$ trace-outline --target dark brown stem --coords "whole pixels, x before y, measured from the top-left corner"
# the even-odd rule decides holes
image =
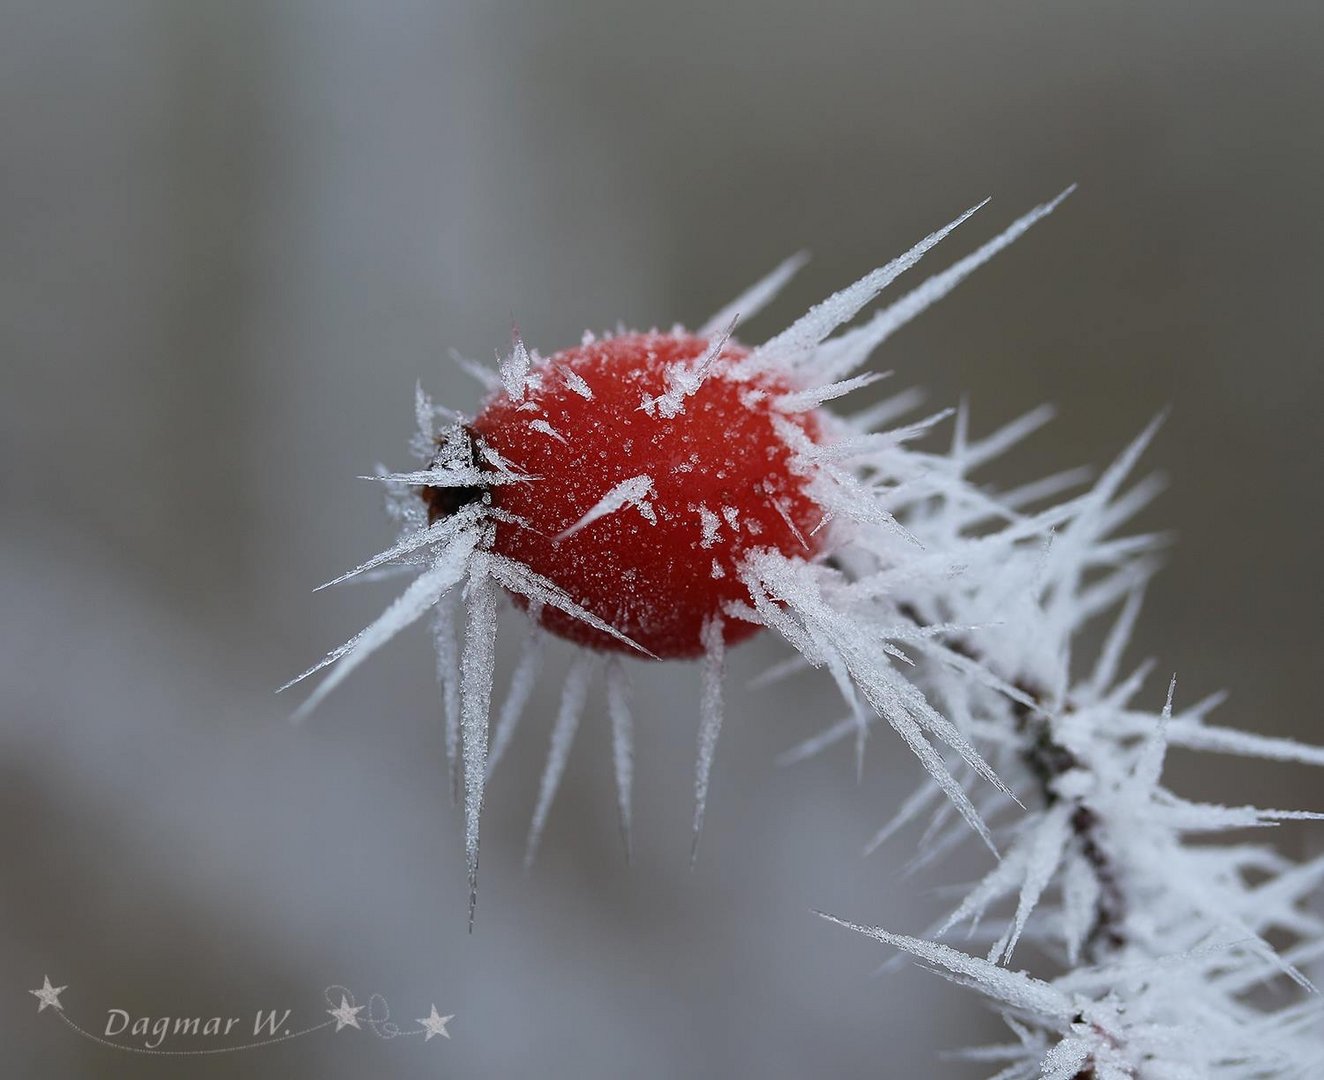
[[[1114,867],[1100,842],[1100,817],[1089,805],[1078,803],[1071,814],[1070,823],[1080,853],[1092,869],[1099,888],[1093,921],[1082,945],[1082,953],[1090,963],[1097,963],[1108,954],[1120,950],[1126,942],[1122,930],[1126,909],[1125,898]],[[1056,778],[1081,765],[1076,755],[1053,738],[1049,720],[1022,702],[1012,701],[1012,709],[1019,731],[1031,737],[1022,757],[1039,782],[1041,795],[1046,805],[1051,806],[1060,801],[1055,782]],[[1015,687],[1041,707],[1047,697],[1043,691],[1019,681]],[[1096,1080],[1097,1074],[1092,1064],[1087,1064],[1071,1080]]]
[[[1126,911],[1126,900],[1115,869],[1100,839],[1101,820],[1095,810],[1080,802],[1071,814],[1070,823],[1081,855],[1092,868],[1100,890],[1093,921],[1081,948],[1088,961],[1097,964],[1106,954],[1119,950],[1125,943],[1123,928]],[[1046,806],[1052,806],[1061,801],[1054,782],[1064,774],[1082,766],[1076,755],[1053,738],[1050,721],[1022,702],[1012,701],[1011,705],[1018,731],[1028,736],[1029,743],[1021,757],[1039,782],[1041,795]],[[1024,682],[1016,682],[1016,689],[1041,707],[1046,700],[1046,693]]]
[[[1082,945],[1082,952],[1089,963],[1097,963],[1125,945],[1124,926],[1127,908],[1126,899],[1117,872],[1101,840],[1101,822],[1097,812],[1080,802],[1071,815],[1070,824],[1080,853],[1092,869],[1099,886],[1099,895],[1092,924]],[[1017,680],[1014,685],[1021,695],[1034,703],[1035,708],[1023,701],[1008,698],[1018,731],[1027,738],[1028,745],[1022,752],[1022,759],[1039,784],[1040,795],[1045,805],[1051,807],[1060,802],[1056,781],[1066,773],[1081,766],[1081,762],[1071,750],[1054,739],[1050,720],[1039,711],[1050,698],[1046,690],[1022,680]],[[951,639],[945,643],[952,651],[972,661],[986,663],[978,651],[967,640]],[[898,614],[920,626],[925,625],[917,609],[906,603],[898,604]],[[1069,701],[1064,707],[1068,712],[1072,708]]]

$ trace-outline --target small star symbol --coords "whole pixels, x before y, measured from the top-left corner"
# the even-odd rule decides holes
[[[68,987],[66,986],[56,988],[52,986],[48,976],[43,976],[43,988],[28,991],[39,999],[38,1012],[43,1011],[48,1005],[54,1007],[58,1010],[63,1011],[63,1007],[58,999],[58,995]]]
[[[337,1032],[346,1026],[350,1026],[361,1030],[356,1013],[362,1010],[362,1006],[355,1007],[350,1005],[346,996],[342,995],[341,1005],[337,1008],[326,1010],[335,1019]]]
[[[439,1035],[448,1039],[451,1037],[446,1028],[447,1023],[454,1018],[454,1014],[442,1016],[438,1014],[434,1003],[431,1007],[430,1017],[424,1018],[419,1018],[417,1022],[422,1026],[425,1032],[425,1042],[430,1040],[434,1035]]]

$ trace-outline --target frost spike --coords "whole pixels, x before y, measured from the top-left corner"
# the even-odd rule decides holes
[[[459,658],[453,618],[449,603],[439,603],[433,616],[433,638],[438,682],[442,690],[445,748],[448,766],[452,804],[457,803],[460,784],[459,752],[460,730]]]
[[[1028,919],[1057,869],[1070,836],[1069,820],[1073,807],[1065,802],[1056,805],[1045,814],[1029,847],[1025,871],[1013,924],[995,946],[989,960],[1008,963],[1025,927]]]
[[[825,345],[823,349],[822,367],[815,367],[826,378],[841,378],[865,363],[869,355],[889,337],[951,291],[974,271],[1016,240],[1037,222],[1048,215],[1076,189],[1074,183],[1046,204],[1039,205],[1015,221],[1001,233],[947,269],[931,277],[911,292],[877,314],[867,324]]]
[[[953,803],[958,811],[994,855],[998,855],[998,850],[988,826],[962,787],[951,774],[943,758],[924,736],[920,727],[910,716],[900,709],[891,709],[883,714],[895,731],[900,735],[931,777]]]
[[[777,498],[771,498],[769,503],[787,526],[789,530],[796,540],[806,551],[810,550],[809,545],[801,531],[789,514],[783,502]]]
[[[850,426],[863,433],[871,432],[919,407],[926,398],[925,392],[918,388],[909,388],[882,400],[877,403],[847,417],[846,421]]]
[[[862,855],[870,855],[875,851],[902,827],[914,819],[932,803],[941,798],[941,790],[927,783],[908,796],[891,820],[879,829],[864,848]],[[841,724],[852,724],[852,720],[848,719]]]
[[[1091,689],[1095,696],[1102,696],[1115,681],[1121,656],[1129,642],[1143,602],[1143,589],[1138,587],[1128,595],[1122,609],[1109,632],[1094,668],[1091,679]]]
[[[1018,839],[1014,845],[994,868],[987,873],[967,894],[958,907],[945,918],[933,931],[935,936],[942,936],[955,927],[968,920],[978,921],[990,905],[1008,894],[1023,878],[1029,855],[1027,842],[1023,837]]]
[[[612,731],[613,761],[616,782],[619,822],[627,863],[632,859],[632,789],[633,767],[633,720],[630,707],[630,681],[621,658],[613,656],[607,660],[605,676],[607,702]]]
[[[488,555],[487,560],[489,571],[506,588],[533,601],[549,605],[580,621],[613,637],[647,656],[657,659],[653,654],[605,622],[575,603],[560,589],[551,582],[522,564],[498,555]]]
[[[534,687],[541,668],[545,649],[546,635],[539,625],[540,604],[531,603],[529,614],[529,623],[495,729],[487,764],[487,773],[489,780],[512,739]]]
[[[881,928],[854,924],[823,912],[815,913],[828,921],[902,950],[930,964],[971,979],[988,995],[1009,1005],[1060,1021],[1068,1021],[1078,1010],[1071,997],[1047,983],[1020,972],[1012,972],[985,961],[940,944],[889,932]]]
[[[666,419],[671,419],[683,412],[685,399],[698,391],[733,334],[739,316],[737,314],[710,345],[706,353],[698,363],[691,365],[687,362],[674,363],[666,369],[665,378],[668,389],[661,395],[655,398],[645,397],[639,409],[651,415],[656,412]]]
[[[463,356],[456,349],[448,349],[448,354],[457,367],[480,383],[486,391],[494,391],[501,386],[500,376],[479,362]]]
[[[456,487],[487,486],[528,482],[540,479],[536,476],[508,473],[482,471],[476,468],[447,469],[431,468],[398,473],[385,473],[359,477],[366,480],[381,481],[391,484],[418,485],[432,487]]]
[[[1094,870],[1079,852],[1073,851],[1068,854],[1063,866],[1061,883],[1062,901],[1062,934],[1067,950],[1068,961],[1073,968],[1077,965],[1096,913],[1102,890]]]
[[[517,402],[525,397],[528,376],[531,364],[530,357],[517,325],[511,327],[512,347],[510,354],[499,362],[499,375],[500,383],[509,397]]]
[[[802,251],[786,259],[772,271],[707,320],[697,332],[699,337],[707,337],[720,331],[737,318],[748,320],[760,312],[808,261],[808,253]]]
[[[721,689],[724,661],[723,621],[720,616],[713,616],[702,626],[701,637],[704,653],[701,663],[701,689],[700,716],[695,781],[695,805],[690,859],[691,867],[695,864],[703,823],[712,765],[723,717]]]
[[[1168,740],[1171,745],[1199,751],[1234,754],[1283,761],[1290,761],[1320,766],[1324,764],[1324,748],[1285,738],[1265,736],[1226,728],[1212,727],[1182,719],[1174,719],[1168,726]]]
[[[593,394],[587,382],[569,366],[562,368],[562,373],[566,386],[573,392],[587,400],[592,400]]]
[[[483,507],[477,504],[460,508],[457,513],[406,535],[395,544],[356,567],[316,587],[313,591],[317,592],[341,583],[353,577],[427,545],[440,543],[461,529],[474,523],[482,515]]]
[[[564,444],[568,444],[568,440],[546,421],[541,419],[535,419],[529,422],[530,429],[553,438]]]
[[[497,584],[488,572],[488,556],[480,554],[470,564],[467,597],[467,619],[461,665],[462,728],[465,790],[465,827],[466,855],[470,887],[469,928],[472,933],[476,906],[479,847],[479,826],[485,787],[489,716],[495,661]]]
[[[1156,787],[1162,771],[1167,748],[1167,726],[1171,719],[1177,676],[1173,674],[1168,688],[1166,702],[1160,715],[1159,723],[1142,750],[1134,767],[1134,782],[1139,790],[1147,793]]]
[[[801,412],[810,411],[817,408],[825,402],[848,394],[880,380],[885,377],[885,373],[869,372],[851,378],[785,394],[778,399],[778,405],[784,412]]]
[[[803,740],[779,754],[774,761],[778,767],[785,767],[805,761],[821,753],[830,746],[854,733],[858,725],[858,718],[853,714],[836,722],[812,736]]]
[[[281,693],[335,662],[353,650],[366,632],[367,627],[333,650],[315,664],[277,688],[276,692]],[[296,711],[295,718],[299,715]]]
[[[422,387],[421,380],[416,380],[415,395],[415,416],[420,442],[425,446],[432,444],[434,439],[434,430],[435,410],[431,400]]]
[[[1053,419],[1056,411],[1051,405],[1045,404],[1032,409],[996,430],[991,434],[965,447],[960,458],[964,471],[969,472],[988,461],[1000,456]]]
[[[556,793],[568,759],[568,755],[584,711],[589,683],[596,667],[598,658],[596,654],[584,653],[575,659],[565,679],[559,712],[551,736],[549,751],[541,781],[539,793],[527,840],[524,863],[526,870],[532,866],[551,805]]]
[[[746,685],[749,690],[760,690],[785,679],[795,674],[804,672],[812,666],[804,656],[797,653],[784,660],[775,663],[747,681]]]
[[[653,479],[647,475],[639,475],[622,481],[615,485],[604,494],[595,505],[573,524],[554,538],[559,541],[573,535],[590,524],[629,505],[641,507],[653,489]]]
[[[1093,475],[1093,471],[1086,466],[1059,472],[1000,493],[999,501],[1010,510],[1019,510],[1043,499],[1051,497],[1071,488],[1087,482]]]
[[[848,321],[893,281],[922,258],[927,252],[989,201],[985,199],[942,228],[928,235],[906,252],[811,308],[805,315],[756,350],[752,358],[763,359],[785,355],[796,356],[814,347],[841,325]]]
[[[339,661],[338,665],[295,712],[292,718],[297,722],[306,717],[359,664],[402,630],[418,619],[462,577],[478,539],[477,532],[469,531],[464,533],[421,574],[408,587],[373,623],[332,653],[320,663],[285,686],[290,686],[330,663]]]
[[[1149,423],[1118,456],[1100,478],[1094,490],[1091,494],[1101,502],[1106,502],[1120,489],[1121,485],[1166,419],[1167,413],[1166,409],[1153,417]]]

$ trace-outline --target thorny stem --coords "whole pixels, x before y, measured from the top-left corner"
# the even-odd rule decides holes
[[[1080,852],[1093,871],[1100,888],[1094,918],[1082,947],[1087,962],[1100,963],[1107,954],[1120,950],[1126,943],[1123,927],[1127,906],[1116,868],[1110,859],[1100,836],[1102,822],[1098,814],[1086,804],[1079,802],[1069,820]],[[1057,779],[1075,769],[1084,767],[1077,756],[1054,738],[1051,720],[1024,702],[1008,698],[1018,733],[1027,737],[1027,744],[1020,756],[1037,781],[1044,804],[1050,807],[1061,801],[1056,784]],[[1024,680],[1017,680],[1012,684],[1041,711],[1050,698],[1045,690]],[[946,642],[949,649],[970,660],[983,664],[988,661],[966,640],[953,637]],[[925,625],[918,611],[907,602],[898,605],[898,614],[918,625]],[[1073,708],[1069,701],[1062,707],[1069,713]]]
[[[1100,963],[1105,954],[1121,950],[1126,940],[1122,929],[1126,912],[1126,900],[1116,871],[1099,839],[1101,821],[1098,814],[1086,804],[1078,803],[1071,816],[1070,824],[1081,854],[1092,869],[1100,889],[1093,922],[1083,944],[1083,952],[1090,963]],[[1060,801],[1055,782],[1062,775],[1082,766],[1076,754],[1054,739],[1050,719],[1035,712],[1023,702],[1011,701],[1018,732],[1028,737],[1028,746],[1021,752],[1023,760],[1039,782],[1041,794],[1046,805],[1050,807]],[[1041,707],[1047,697],[1041,689],[1019,680],[1015,687]],[[1072,709],[1068,701],[1064,707],[1067,712]]]
[[[1099,963],[1106,953],[1119,951],[1126,943],[1122,928],[1126,910],[1126,901],[1115,869],[1100,843],[1099,834],[1101,821],[1098,814],[1086,804],[1078,803],[1069,820],[1080,852],[1092,869],[1099,886],[1093,921],[1081,949],[1089,963]],[[1062,798],[1056,790],[1055,779],[1080,766],[1080,761],[1074,753],[1053,738],[1050,719],[1036,714],[1027,704],[1012,700],[1011,705],[1018,732],[1029,736],[1029,743],[1021,756],[1039,782],[1041,794],[1047,806],[1052,806]],[[1038,705],[1043,706],[1046,695],[1036,687],[1019,680],[1014,686]],[[1071,1080],[1096,1080],[1096,1069],[1087,1063]],[[1069,712],[1071,704],[1067,701],[1063,707]]]
[[[1123,927],[1127,905],[1117,871],[1100,840],[1101,818],[1091,807],[1082,802],[1077,804],[1069,820],[1079,851],[1093,871],[1099,887],[1093,922],[1082,945],[1082,952],[1089,963],[1098,964],[1109,954],[1119,951],[1126,943]],[[1018,733],[1026,737],[1028,743],[1021,753],[1022,760],[1037,780],[1044,805],[1050,807],[1062,801],[1055,782],[1063,775],[1083,766],[1076,754],[1054,738],[1051,720],[1042,711],[1050,696],[1044,689],[1025,680],[1015,680],[1014,687],[1035,706],[1008,697]],[[949,639],[947,645],[953,651],[975,662],[987,662],[966,639]],[[897,606],[899,614],[918,625],[924,624],[914,606],[904,603]],[[1097,1073],[1092,1063],[1088,1063],[1070,1080],[1096,1080]],[[1069,700],[1063,704],[1064,711],[1071,712],[1072,704]]]

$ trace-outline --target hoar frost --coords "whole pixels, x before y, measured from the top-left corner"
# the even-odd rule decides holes
[[[910,748],[928,777],[868,845],[872,851],[913,820],[928,822],[913,868],[934,862],[973,834],[997,855],[992,869],[920,937],[843,922],[985,996],[1002,1012],[1013,1041],[960,1052],[994,1067],[997,1080],[1324,1076],[1321,1006],[1302,970],[1324,956],[1324,921],[1309,905],[1324,875],[1324,858],[1297,865],[1263,844],[1209,844],[1211,835],[1315,814],[1191,803],[1161,783],[1169,747],[1324,765],[1324,750],[1206,724],[1214,699],[1182,707],[1171,684],[1161,709],[1140,707],[1148,665],[1126,672],[1121,663],[1163,538],[1118,532],[1159,490],[1154,480],[1129,481],[1154,424],[1095,480],[1076,468],[998,492],[977,480],[978,470],[1050,419],[1041,407],[985,437],[973,438],[964,406],[895,427],[921,401],[905,390],[848,416],[835,403],[882,376],[860,370],[876,348],[1056,207],[1070,188],[854,327],[847,324],[984,204],[978,205],[753,348],[735,334],[805,262],[793,256],[694,332],[585,334],[580,346],[542,357],[516,334],[496,370],[456,356],[489,395],[472,419],[416,396],[415,470],[378,474],[402,533],[395,544],[344,575],[410,573],[415,579],[377,620],[298,678],[332,668],[299,712],[307,713],[360,662],[408,625],[431,612],[453,788],[463,790],[473,920],[484,793],[541,678],[549,633],[582,647],[565,677],[527,844],[532,860],[596,680],[604,686],[622,839],[629,854],[634,761],[630,671],[635,664],[694,657],[701,671],[691,852],[696,853],[723,716],[722,683],[726,649],[766,627],[794,650],[759,681],[765,684],[813,667],[827,673],[842,703],[841,716],[782,757],[792,763],[848,742],[858,769],[880,719]],[[492,727],[497,608],[504,593],[527,612],[527,631]],[[1070,663],[1081,628],[1107,616],[1112,627],[1088,674]],[[1059,966],[1057,976],[1036,977],[1007,966],[1029,947]],[[985,947],[980,956],[936,940],[961,926]],[[1284,981],[1299,997],[1264,995],[1271,981]],[[945,451],[925,446],[950,427]]]
[[[921,612],[977,603],[987,592],[976,570],[1032,560],[1051,530],[1071,522],[1078,502],[1031,514],[991,496],[964,476],[991,447],[964,447],[945,457],[909,449],[938,419],[880,433],[813,403],[834,397],[879,342],[1057,204],[1057,199],[1020,219],[1000,236],[853,330],[831,336],[979,207],[824,302],[760,347],[743,347],[732,336],[737,320],[771,298],[801,260],[785,263],[697,334],[607,334],[544,359],[517,335],[495,372],[464,360],[491,395],[472,421],[436,407],[418,392],[417,469],[381,475],[404,530],[398,543],[350,573],[396,567],[419,576],[379,619],[306,673],[337,665],[300,711],[307,712],[355,666],[411,622],[432,611],[452,759],[462,765],[471,876],[476,876],[478,821],[486,784],[496,595],[504,590],[526,607],[535,625],[587,647],[641,658],[699,657],[709,671],[717,654],[765,626],[780,632],[810,664],[828,669],[849,702],[860,746],[871,720],[881,716],[902,736],[968,821],[989,835],[969,795],[948,771],[938,747],[948,747],[995,788],[999,783],[965,734],[911,682],[909,649],[944,650],[951,633],[903,616],[898,597]],[[541,663],[522,662],[499,718],[493,749],[505,750]],[[701,823],[718,713],[706,690],[694,823]],[[452,629],[449,603],[461,587],[466,611],[463,641]],[[576,725],[567,719],[551,760],[567,754]],[[897,518],[937,516],[926,536]],[[573,678],[588,683],[594,674],[575,667]],[[627,679],[629,663],[619,662],[616,681]]]
[[[835,333],[981,207],[981,203],[753,349],[739,343],[733,333],[787,282],[804,258],[789,259],[697,332],[586,334],[581,345],[544,358],[516,333],[495,371],[456,356],[489,394],[472,420],[435,406],[418,390],[413,448],[422,465],[404,472],[379,474],[403,533],[397,543],[344,576],[395,569],[419,576],[379,619],[302,676],[336,665],[299,712],[305,714],[384,641],[431,610],[454,786],[464,790],[469,876],[476,891],[480,815],[489,774],[510,743],[542,669],[542,635],[554,633],[610,658],[607,687],[621,820],[627,846],[633,757],[626,703],[632,663],[691,657],[700,659],[702,689],[695,784],[694,845],[702,824],[722,715],[720,688],[724,650],[766,627],[780,633],[807,664],[828,670],[848,705],[859,754],[872,721],[881,717],[901,736],[963,817],[992,844],[991,833],[969,793],[942,756],[948,750],[1005,799],[1009,793],[964,731],[913,682],[914,654],[952,653],[949,640],[965,624],[946,615],[916,622],[913,612],[1000,605],[979,570],[1033,565],[1051,531],[1074,520],[1080,500],[1035,513],[991,495],[965,474],[1029,430],[1030,424],[943,456],[910,449],[945,416],[890,430],[880,428],[914,403],[912,394],[899,395],[853,420],[824,406],[878,376],[856,374],[875,346],[1057,205],[1062,196],[1020,218],[995,239],[850,331]],[[573,664],[564,691],[528,843],[536,849],[599,664]],[[504,591],[528,611],[532,628],[490,734],[497,597]],[[456,633],[452,603],[460,594],[464,608],[463,635]]]

